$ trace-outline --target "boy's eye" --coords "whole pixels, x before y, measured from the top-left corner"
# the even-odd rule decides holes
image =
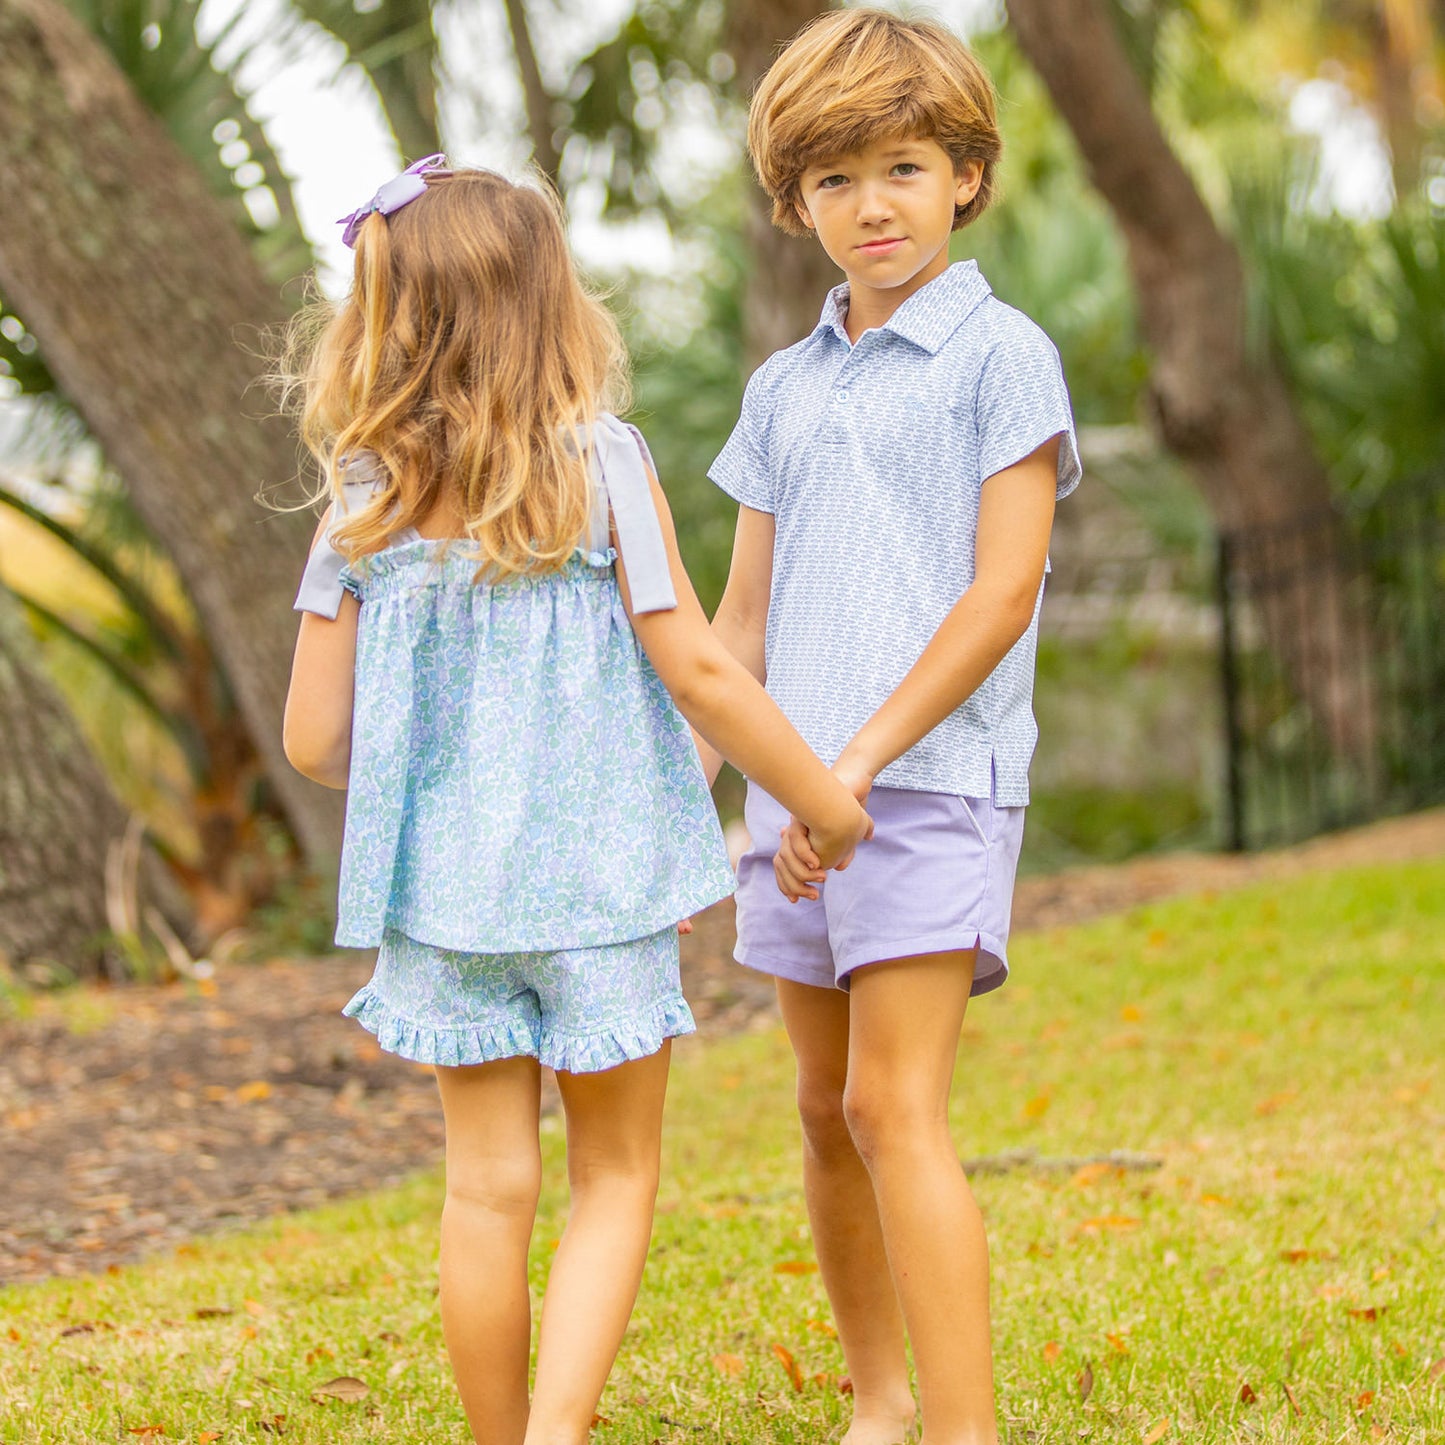
[[[835,187],[846,183],[846,177],[840,174],[835,174],[823,178],[818,184],[820,189],[836,188]]]
[[[894,168],[895,173],[904,176],[909,176],[918,172],[921,168],[915,163],[905,162],[903,163],[898,163]]]

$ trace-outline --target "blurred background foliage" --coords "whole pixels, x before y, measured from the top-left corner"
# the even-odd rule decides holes
[[[1109,0],[1109,7],[1170,143],[1247,264],[1250,343],[1281,366],[1339,497],[1372,501],[1445,457],[1445,73],[1441,0]],[[1183,471],[1152,439],[1143,410],[1149,366],[1123,240],[1069,133],[1015,42],[1002,9],[975,8],[972,40],[997,81],[1006,146],[1001,204],[954,240],[957,257],[976,256],[998,296],[1038,319],[1060,347],[1084,438],[1089,484],[1061,510],[1040,661],[1041,746],[1026,867],[1122,857],[1151,847],[1217,841],[1218,755],[1209,595],[1211,517]],[[253,752],[176,574],[49,374],[33,337],[0,298],[0,393],[9,396],[0,485],[0,580],[24,600],[46,662],[126,806],[139,813],[216,931],[243,906],[274,930],[324,942],[321,896],[288,871],[284,821],[267,807]],[[750,180],[740,148],[745,103],[729,44],[750,8],[739,0],[651,0],[623,10],[612,34],[560,67],[578,0],[508,0],[496,6],[522,103],[513,128],[567,196],[600,194],[603,219],[661,218],[671,232],[672,269],[610,267],[605,275],[636,357],[636,409],[673,500],[686,559],[706,606],[715,606],[725,580],[735,509],[704,476],[734,420],[746,375],[744,293],[756,256],[746,224]],[[199,26],[195,0],[67,0],[209,183],[272,280],[290,283],[314,260],[284,168],[247,104],[240,4],[229,22]],[[443,145],[453,60],[444,44],[446,7],[419,0],[287,0],[267,38],[296,46],[320,30],[370,81],[378,111],[407,159]],[[678,164],[700,135],[729,149],[731,165]],[[1364,194],[1339,174],[1338,155],[1353,144],[1366,151]]]

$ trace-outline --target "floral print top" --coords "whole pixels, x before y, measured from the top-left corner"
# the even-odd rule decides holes
[[[475,580],[476,562],[454,543],[412,537],[339,570],[339,583],[360,599],[351,756],[336,940],[342,946],[377,946],[388,926],[422,943],[470,952],[553,951],[627,941],[655,933],[732,893],[734,880],[690,731],[641,649],[623,605],[611,549],[594,533],[559,573],[492,584]],[[655,569],[666,564],[638,434],[605,416],[599,419],[594,474],[617,519],[634,591],[670,604],[671,588]]]

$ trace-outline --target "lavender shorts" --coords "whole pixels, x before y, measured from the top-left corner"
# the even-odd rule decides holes
[[[772,864],[788,814],[771,796],[749,784],[744,814],[751,841],[738,863],[736,961],[762,972],[812,986],[847,988],[850,971],[872,962],[978,947],[971,993],[976,996],[1002,986],[1008,974],[1006,951],[1013,888],[1023,831],[1025,808],[995,806],[991,800],[892,788],[874,788],[866,806],[875,823],[874,838],[860,845],[853,861],[844,872],[830,872],[819,886],[820,898],[790,904],[777,887]]]

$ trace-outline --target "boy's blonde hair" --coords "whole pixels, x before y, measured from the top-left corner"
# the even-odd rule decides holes
[[[800,177],[812,165],[857,153],[877,140],[900,137],[932,139],[951,156],[956,170],[970,158],[983,164],[983,178],[975,197],[955,211],[954,230],[976,219],[989,206],[995,191],[994,171],[1002,151],[991,80],[969,48],[944,26],[927,20],[906,20],[878,9],[848,9],[823,14],[799,31],[760,82],[749,108],[748,147],[761,184],[773,201],[773,224],[793,235],[808,234],[797,213]]]
[[[450,492],[466,535],[476,545],[480,575],[492,581],[559,570],[585,534],[591,516],[592,489],[577,433],[592,424],[598,411],[626,405],[626,357],[617,325],[606,308],[581,282],[567,248],[560,208],[554,193],[485,171],[461,169],[427,176],[427,193],[390,215],[369,214],[356,237],[353,289],[340,304],[320,302],[297,320],[283,377],[301,391],[300,432],[336,494],[344,474],[342,458],[375,453],[384,479],[373,502],[337,528],[332,540],[350,559],[381,550],[397,534],[426,517]]]

